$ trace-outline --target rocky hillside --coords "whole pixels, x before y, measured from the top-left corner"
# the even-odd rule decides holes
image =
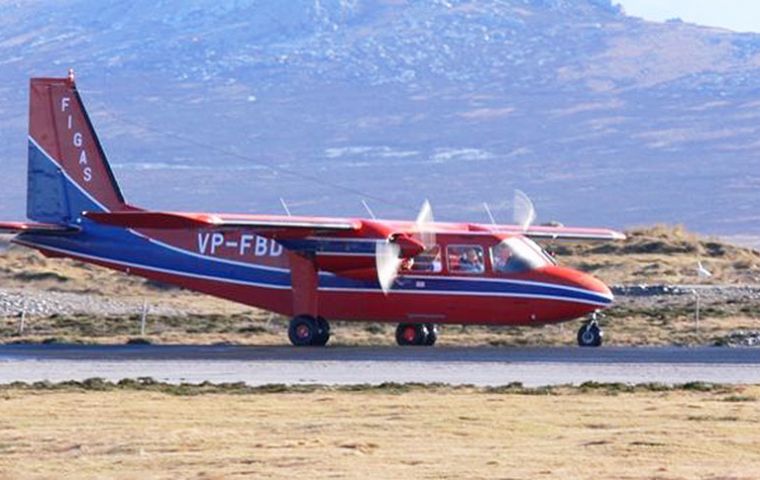
[[[673,227],[661,225],[653,227],[629,230],[625,241],[612,243],[568,245],[557,245],[555,250],[561,262],[589,272],[612,284],[760,284],[760,251],[731,244],[720,240],[703,237],[688,231],[681,226]],[[700,278],[697,270],[699,262],[713,275],[708,278]]]

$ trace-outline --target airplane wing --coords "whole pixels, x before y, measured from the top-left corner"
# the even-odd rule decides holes
[[[316,232],[326,232],[355,231],[361,229],[361,222],[353,220],[329,218],[254,215],[165,212],[138,211],[126,211],[107,213],[85,212],[84,216],[101,224],[127,228],[148,229],[182,229],[205,228],[249,228],[264,235],[286,237],[298,237],[310,235]]]
[[[75,227],[72,227],[64,225],[40,223],[34,222],[0,222],[0,233],[5,234],[32,233],[47,233],[52,234],[73,233],[79,230]]]
[[[266,236],[285,238],[299,238],[319,233],[358,232],[364,224],[381,224],[379,222],[337,218],[231,214],[169,212],[132,210],[106,213],[85,212],[84,216],[101,224],[126,228],[147,229],[236,228],[248,228]],[[516,225],[470,225],[470,230],[479,230],[506,233],[520,234],[538,240],[603,241],[623,240],[627,237],[623,233],[610,229],[549,226],[532,226],[526,229]],[[384,239],[390,231],[379,236]]]
[[[531,226],[524,230],[521,226],[499,226],[493,230],[500,232],[519,234],[538,240],[556,240],[579,241],[606,241],[625,240],[626,236],[621,232],[609,229],[591,228],[558,227],[550,226]]]

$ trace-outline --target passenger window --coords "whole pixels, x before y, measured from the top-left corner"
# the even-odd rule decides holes
[[[422,272],[432,272],[436,273],[442,271],[441,254],[440,246],[436,245],[413,257],[413,262],[410,269],[411,271]]]
[[[484,270],[483,251],[482,247],[470,245],[452,245],[447,248],[447,254],[449,265],[449,271],[459,273],[482,273]]]

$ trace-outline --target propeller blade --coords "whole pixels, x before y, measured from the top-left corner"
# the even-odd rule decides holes
[[[535,220],[536,216],[534,205],[528,196],[520,190],[515,190],[514,197],[514,208],[513,217],[515,224],[520,225],[524,231],[528,229]]]
[[[430,248],[435,245],[435,233],[432,224],[434,223],[434,219],[431,205],[429,201],[425,200],[422,206],[415,222],[415,226],[416,234],[421,242],[426,248]]]
[[[376,246],[375,254],[377,277],[383,293],[387,295],[392,285],[398,274],[398,270],[403,260],[398,257],[401,251],[400,246],[390,241],[378,242]]]

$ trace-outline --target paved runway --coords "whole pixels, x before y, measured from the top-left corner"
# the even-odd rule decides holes
[[[277,383],[294,384],[310,383],[331,384],[346,384],[394,382],[439,382],[453,384],[496,385],[519,382],[529,386],[577,383],[588,381],[637,383],[648,382],[679,383],[694,381],[729,383],[760,383],[760,349],[745,348],[609,347],[586,349],[574,347],[539,348],[375,347],[334,347],[322,348],[218,346],[118,346],[41,345],[0,345],[0,382],[81,380],[92,377],[100,377],[115,381],[124,378],[149,377],[168,382],[243,382],[253,385]]]

